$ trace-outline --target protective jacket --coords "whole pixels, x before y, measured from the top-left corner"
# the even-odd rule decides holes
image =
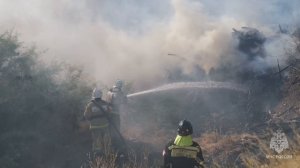
[[[191,136],[181,136],[177,135],[176,139],[170,141],[166,146],[163,152],[164,164],[164,168],[203,168],[203,164],[204,160],[201,149],[198,143],[193,141]]]
[[[120,107],[123,104],[127,103],[127,98],[126,96],[121,89],[117,87],[113,87],[112,90],[111,88],[107,94],[107,102],[112,106],[114,114],[115,113],[119,113]]]
[[[86,109],[84,113],[84,117],[90,122],[90,129],[105,128],[109,126],[109,122],[103,111],[92,102],[90,102],[86,107]],[[105,101],[101,100],[96,102],[107,112],[109,111],[109,105]]]

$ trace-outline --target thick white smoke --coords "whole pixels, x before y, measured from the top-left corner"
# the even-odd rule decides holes
[[[0,0],[0,27],[1,31],[13,29],[20,34],[20,39],[28,44],[34,43],[42,50],[47,49],[44,60],[49,61],[56,59],[65,61],[74,64],[82,65],[89,74],[104,83],[111,84],[115,79],[120,78],[133,82],[138,86],[148,87],[152,85],[165,82],[165,70],[177,66],[182,67],[186,73],[193,71],[192,67],[196,64],[208,70],[212,67],[217,67],[221,60],[233,58],[234,43],[231,33],[233,28],[239,28],[243,26],[250,26],[255,27],[267,34],[272,34],[276,25],[281,24],[296,24],[296,18],[300,16],[299,11],[296,7],[300,6],[299,1],[295,0],[282,2],[278,0],[256,1],[258,0],[245,1],[231,0],[224,2],[219,0],[215,1],[203,0],[172,0],[162,2],[158,0],[150,1],[142,0],[118,1],[102,0],[29,0],[25,1],[19,0]],[[284,50],[277,40],[275,46],[270,42],[266,48],[268,53],[278,53]],[[269,62],[277,64],[271,57]],[[172,56],[167,54],[177,54]],[[283,55],[279,54],[275,57]]]

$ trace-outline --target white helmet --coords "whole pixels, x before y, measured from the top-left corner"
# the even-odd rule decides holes
[[[101,98],[103,93],[102,92],[100,89],[96,88],[94,88],[92,95],[92,99]]]
[[[115,87],[121,89],[123,85],[123,81],[121,80],[117,80],[115,83]]]

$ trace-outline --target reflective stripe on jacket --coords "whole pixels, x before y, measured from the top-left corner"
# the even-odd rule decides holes
[[[173,145],[171,146],[168,147],[168,148],[171,152],[171,157],[183,157],[195,159],[197,158],[197,153],[200,151],[198,147],[188,146],[190,147],[184,147]]]
[[[194,141],[192,141],[191,137],[176,137],[177,140],[173,140],[168,143],[165,148],[163,152],[164,162],[164,168],[186,168],[203,167],[203,162],[204,160],[201,149],[199,145],[199,144]],[[183,141],[191,141],[191,143],[185,142]],[[190,145],[185,145],[187,144],[192,144]]]

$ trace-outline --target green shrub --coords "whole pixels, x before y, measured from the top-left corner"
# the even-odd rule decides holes
[[[81,133],[79,134],[76,127],[77,121],[81,114],[90,93],[90,86],[84,82],[81,69],[63,64],[47,66],[37,61],[39,54],[34,47],[30,48],[24,47],[15,34],[7,32],[0,35],[0,137],[0,167],[6,168],[25,167],[73,167],[80,164],[79,155],[85,155],[81,144],[79,146]],[[58,77],[64,74],[63,78],[58,79]]]

